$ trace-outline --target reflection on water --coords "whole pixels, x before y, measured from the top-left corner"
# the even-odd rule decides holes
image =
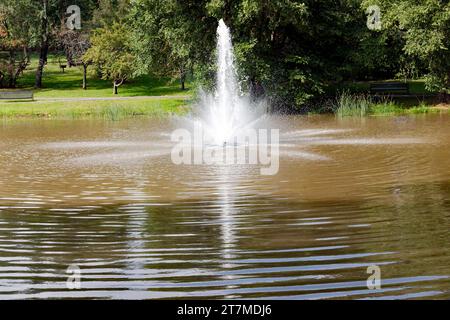
[[[450,118],[446,115],[435,116],[380,118],[339,120],[327,117],[271,119],[272,126],[281,128],[281,148],[280,171],[277,176],[260,176],[258,168],[251,166],[176,166],[170,163],[169,133],[174,127],[174,123],[139,120],[115,122],[77,121],[32,121],[4,122],[0,128],[0,298],[178,298],[278,298],[301,299],[350,298],[450,298],[450,237],[448,233],[450,222]],[[82,281],[80,290],[67,290],[65,270],[71,263],[81,267]],[[379,291],[366,288],[367,267],[374,264],[381,267],[382,287]]]

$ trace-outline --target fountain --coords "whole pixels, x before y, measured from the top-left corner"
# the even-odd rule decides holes
[[[191,128],[180,128],[173,131],[171,135],[171,141],[178,143],[171,149],[171,159],[173,163],[177,164],[216,165],[243,164],[256,165],[269,165],[268,169],[260,167],[261,174],[276,174],[278,168],[279,130],[265,127],[258,123],[265,117],[267,109],[263,101],[255,102],[251,100],[248,94],[244,94],[238,82],[230,30],[221,19],[217,29],[217,67],[216,86],[213,93],[202,93],[199,102],[194,110],[198,112],[187,118],[182,119],[183,125]]]
[[[205,143],[211,145],[220,146],[233,143],[235,138],[246,129],[250,128],[257,122],[264,117],[266,108],[263,103],[251,103],[248,95],[241,94],[241,89],[237,79],[237,75],[234,55],[230,31],[221,18],[217,30],[217,68],[216,87],[214,93],[202,93],[200,99],[199,105],[200,113],[192,120],[196,123],[202,126],[205,136]]]
[[[0,299],[256,299],[281,299],[450,298],[450,257],[448,227],[450,220],[450,156],[450,114],[354,118],[337,118],[326,115],[303,116],[287,115],[265,117],[264,104],[252,102],[239,86],[229,28],[220,20],[217,32],[217,81],[215,90],[202,96],[195,109],[196,115],[180,119],[140,118],[112,122],[101,119],[4,121],[0,127]],[[247,148],[257,152],[259,162],[254,164],[248,151],[248,163],[232,165],[203,161],[210,150],[235,150],[234,157]],[[367,287],[366,267],[381,265],[388,285],[375,292]],[[248,129],[282,130],[278,139],[241,142]],[[169,136],[183,128],[202,126],[202,139],[191,144],[191,131],[184,129],[187,139],[175,145]],[[81,288],[65,286],[63,270],[82,271]],[[190,161],[179,163],[169,160],[175,147],[179,147]],[[269,174],[257,169],[269,169],[265,152],[270,145],[270,167],[278,169]],[[279,162],[272,151],[281,149]]]

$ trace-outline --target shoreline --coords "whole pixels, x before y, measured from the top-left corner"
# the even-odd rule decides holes
[[[62,119],[66,120],[79,119],[98,119],[117,120],[127,118],[150,117],[164,117],[174,115],[186,115],[191,109],[192,96],[186,95],[174,95],[170,96],[146,96],[124,97],[97,97],[91,98],[79,97],[39,98],[33,101],[24,101],[10,100],[0,101],[0,118],[7,119]],[[340,114],[336,111],[318,112],[293,112],[288,114],[297,115],[333,115],[337,117],[357,117],[413,115],[433,113],[450,113],[450,104],[439,103],[435,105],[426,105],[422,104],[411,107],[389,104],[374,104],[370,106],[366,113],[360,115],[358,111]]]
[[[159,117],[174,114],[180,115],[185,114],[188,110],[189,99],[173,97],[161,98],[154,97],[148,98],[110,100],[110,99],[51,101],[8,102],[0,103],[0,118],[7,119],[27,118],[64,119],[95,118],[102,118],[112,120],[117,120],[123,118],[145,116]]]

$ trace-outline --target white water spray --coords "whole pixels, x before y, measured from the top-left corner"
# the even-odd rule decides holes
[[[201,98],[200,104],[201,110],[200,118],[196,120],[201,122],[206,134],[205,141],[207,143],[217,145],[223,145],[231,142],[243,130],[253,126],[262,116],[265,112],[265,107],[261,103],[257,106],[251,104],[247,96],[240,94],[240,88],[238,82],[230,30],[221,18],[217,30],[217,76],[216,89],[213,95],[209,94],[204,94]]]

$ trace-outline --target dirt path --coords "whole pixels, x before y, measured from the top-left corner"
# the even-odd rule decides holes
[[[176,95],[174,96],[142,96],[120,97],[85,97],[63,98],[55,98],[49,97],[35,98],[34,101],[39,102],[57,102],[62,101],[60,102],[81,101],[103,101],[126,100],[153,100],[176,99],[184,99],[186,100],[192,98],[191,96],[187,95]]]

